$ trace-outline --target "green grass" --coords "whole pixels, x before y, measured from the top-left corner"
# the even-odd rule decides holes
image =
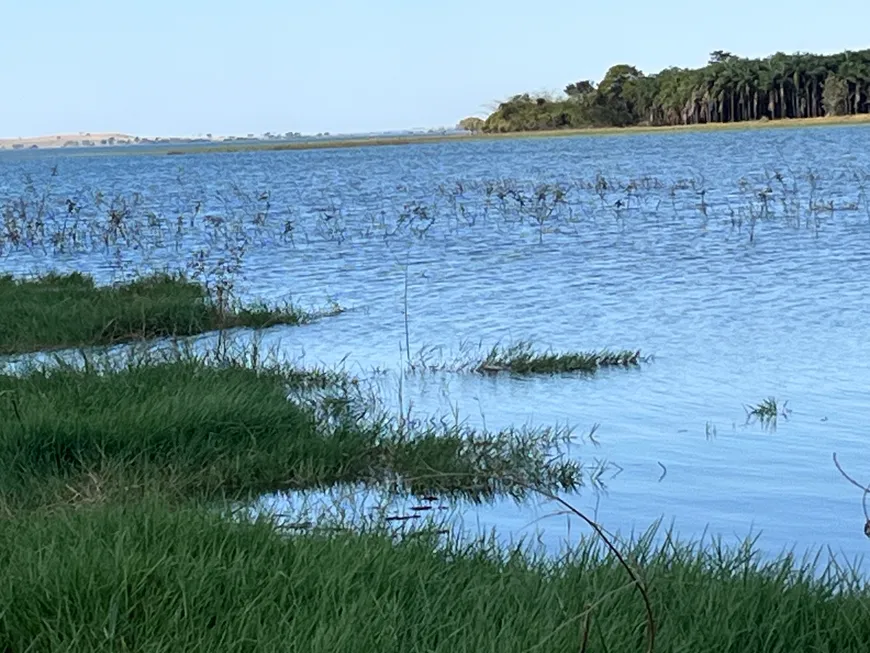
[[[355,380],[339,373],[307,372],[230,355],[219,353],[199,357],[175,350],[112,361],[107,354],[84,356],[81,368],[60,359],[0,378],[0,651],[384,651],[388,652],[645,651],[649,625],[639,593],[616,558],[587,542],[555,561],[481,541],[466,545],[422,530],[396,537],[374,524],[326,534],[315,530],[292,536],[267,520],[233,521],[225,507],[277,490],[359,484],[426,494],[484,497],[520,489],[576,490],[585,479],[579,462],[565,462],[560,448],[571,433],[555,429],[478,432],[457,424],[390,419],[366,399]],[[821,580],[786,556],[767,564],[747,549],[726,551],[715,545],[650,547],[651,536],[625,551],[642,578],[652,609],[657,652],[722,652],[865,651],[870,640],[870,593],[866,584],[835,568]],[[52,276],[27,283],[0,277],[0,343],[13,350],[115,342],[204,331],[219,326],[265,325],[275,318],[264,308],[220,314],[197,285],[161,275],[116,288],[98,289],[87,276]],[[508,349],[493,349],[480,370],[531,373],[593,372],[605,366],[637,366],[640,353],[538,354],[523,343]],[[761,403],[758,414],[771,413],[770,401]]]
[[[554,374],[578,372],[591,374],[605,367],[636,367],[642,359],[639,351],[611,351],[570,353],[536,352],[530,343],[522,342],[508,347],[494,346],[485,359],[476,366],[475,371],[482,373],[492,373],[507,372],[520,375],[541,374]]]
[[[258,306],[221,307],[209,298],[203,286],[179,276],[158,274],[120,285],[97,287],[91,277],[77,273],[66,275],[50,274],[34,279],[19,280],[8,275],[0,277],[0,354],[20,353],[76,346],[102,345],[168,336],[185,336],[223,328],[244,326],[262,328],[277,324],[299,324],[309,321],[315,316],[292,306],[277,308]]]
[[[288,488],[304,488],[355,482],[392,482],[421,491],[443,493],[467,491],[482,495],[497,491],[509,477],[543,487],[570,489],[580,487],[580,465],[551,458],[570,433],[556,429],[513,429],[494,433],[473,431],[460,425],[420,424],[410,428],[405,420],[389,420],[354,394],[353,384],[327,390],[305,400],[288,400],[288,394],[311,385],[311,377],[290,369],[228,362],[221,366],[183,353],[163,362],[131,360],[126,366],[90,361],[81,369],[68,364],[41,366],[22,375],[0,375],[0,412],[4,421],[0,437],[0,509],[63,503],[110,501],[133,492],[160,491],[178,497],[235,498]],[[326,377],[315,377],[322,387],[337,384]]]
[[[382,532],[282,537],[268,521],[237,523],[197,508],[175,510],[156,500],[19,516],[0,522],[0,649],[8,651],[112,651],[187,652],[262,651],[415,653],[580,652],[585,632],[589,651],[632,652],[646,650],[646,617],[639,594],[618,562],[587,543],[553,562],[520,549],[504,552],[482,540],[472,543],[436,542],[434,536],[392,539]],[[631,550],[642,566],[656,627],[656,651],[672,653],[789,653],[808,651],[866,652],[870,634],[869,592],[842,572],[814,581],[808,567],[793,571],[789,559],[764,564],[747,550],[671,545],[659,550],[639,541]]]
[[[746,408],[748,416],[755,417],[761,419],[768,419],[775,418],[778,414],[778,407],[776,399],[773,397],[769,397],[756,405],[750,406]]]
[[[758,423],[765,428],[776,428],[778,417],[781,416],[787,419],[791,411],[787,406],[787,401],[780,406],[775,397],[768,397],[755,405],[745,406],[747,418],[747,424],[752,423]]]

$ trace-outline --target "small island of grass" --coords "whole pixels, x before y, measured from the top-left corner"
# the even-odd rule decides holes
[[[495,346],[490,350],[485,359],[474,368],[476,372],[489,374],[506,372],[517,375],[578,373],[592,374],[602,368],[615,367],[637,367],[642,360],[641,352],[628,350],[618,351],[605,350],[597,352],[536,352],[530,342],[521,342],[508,347]]]

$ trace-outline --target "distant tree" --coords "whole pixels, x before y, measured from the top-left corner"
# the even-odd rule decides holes
[[[870,114],[870,49],[827,55],[777,53],[758,59],[743,58],[723,50],[711,51],[708,64],[698,69],[667,68],[649,76],[628,63],[612,66],[597,85],[588,80],[569,84],[564,89],[565,99],[518,94],[499,104],[485,120],[483,131],[502,132],[601,126],[620,126],[636,124],[669,125],[736,122],[762,119],[811,118],[827,115]]]
[[[484,127],[485,121],[481,118],[472,116],[460,120],[457,126],[459,129],[474,133],[482,131]]]
[[[724,62],[738,57],[727,51],[720,50],[716,50],[711,52],[709,56],[709,64],[723,63]]]
[[[849,113],[849,88],[846,80],[834,73],[829,73],[825,80],[822,95],[822,101],[826,114],[836,116],[845,115]]]
[[[571,97],[581,98],[588,96],[596,91],[594,81],[588,80],[583,80],[567,85],[564,90],[565,94]]]
[[[633,66],[625,64],[619,64],[613,66],[608,70],[598,86],[598,92],[607,95],[616,95],[620,94],[625,84],[638,78],[643,76],[643,73]]]
[[[213,136],[212,137],[212,133],[208,133],[207,132],[206,137],[211,140]]]
[[[108,140],[109,145],[115,145],[116,141],[115,137],[110,137]]]

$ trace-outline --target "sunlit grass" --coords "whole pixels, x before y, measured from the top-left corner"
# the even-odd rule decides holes
[[[119,285],[99,287],[88,275],[73,273],[68,275],[50,274],[33,279],[16,279],[9,275],[0,277],[0,355],[77,346],[103,345],[168,336],[185,336],[218,329],[244,326],[261,328],[279,324],[302,324],[317,316],[291,305],[273,308],[262,305],[233,306],[212,300],[201,285],[178,275],[157,274]]]
[[[4,519],[0,531],[0,648],[11,651],[249,651],[478,653],[482,651],[579,651],[585,639],[590,651],[645,651],[647,622],[639,594],[616,559],[587,542],[556,560],[537,557],[522,548],[504,550],[484,540],[463,544],[427,536],[393,539],[384,532],[281,535],[268,520],[236,522],[199,508],[176,510],[154,499],[146,501],[30,514]],[[674,544],[658,550],[641,540],[626,552],[638,563],[650,597],[656,632],[656,650],[716,653],[793,653],[797,651],[864,652],[870,637],[867,587],[837,569],[816,581],[809,566],[794,568],[790,557],[764,564],[749,548],[702,547]]]
[[[507,479],[520,479],[535,486],[575,490],[581,483],[580,464],[553,455],[570,436],[570,429],[508,429],[495,433],[471,430],[464,425],[391,419],[356,395],[353,382],[274,366],[251,366],[232,361],[215,363],[181,354],[177,359],[161,363],[132,361],[125,365],[88,360],[85,366],[66,364],[45,365],[20,375],[0,375],[0,410],[4,416],[0,445],[0,499],[11,506],[111,500],[129,493],[159,489],[178,497],[243,497],[281,489],[314,487],[353,482],[389,483],[442,494],[467,491],[479,495],[510,489]],[[290,393],[333,386],[307,399],[288,400]]]

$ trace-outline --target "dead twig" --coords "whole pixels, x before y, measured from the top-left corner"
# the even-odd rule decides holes
[[[870,488],[860,483],[844,471],[837,458],[836,451],[833,454],[833,462],[838,470],[844,478],[863,492],[862,499],[862,507],[864,512],[865,520],[864,532],[867,537],[870,537],[870,511],[868,511],[867,497],[870,492]]]
[[[650,599],[645,585],[635,571],[628,563],[624,557],[608,537],[601,526],[562,498],[547,490],[533,487],[523,482],[514,480],[513,482],[525,488],[530,491],[535,492],[559,504],[589,525],[626,571],[640,594],[644,603],[647,621],[647,653],[652,653],[654,649],[656,630],[656,626]]]

